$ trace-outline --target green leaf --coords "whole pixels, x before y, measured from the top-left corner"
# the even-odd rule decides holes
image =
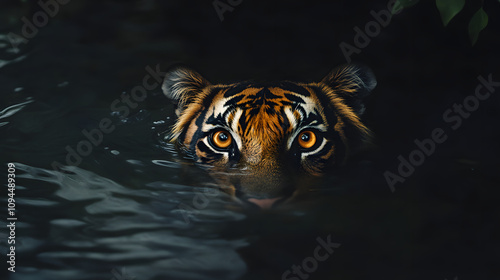
[[[393,15],[398,13],[402,10],[406,8],[410,7],[418,3],[421,0],[397,0],[394,5],[391,12]]]
[[[474,45],[477,41],[480,32],[487,26],[488,22],[488,16],[485,11],[481,7],[473,16],[470,21],[469,24],[469,35],[472,45]]]
[[[441,15],[441,17],[444,26],[447,26],[450,21],[462,10],[465,4],[465,0],[436,0],[436,5]]]

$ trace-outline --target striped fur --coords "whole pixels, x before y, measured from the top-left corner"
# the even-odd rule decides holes
[[[361,101],[377,84],[370,71],[356,66],[348,65],[334,70],[320,82],[314,83],[279,82],[268,84],[245,82],[223,85],[212,85],[196,72],[186,68],[176,68],[167,74],[163,87],[164,93],[177,104],[177,120],[169,136],[170,140],[176,142],[179,148],[189,154],[199,163],[213,166],[212,172],[214,176],[228,192],[237,196],[257,196],[264,197],[289,196],[298,192],[297,182],[304,177],[323,175],[332,168],[343,163],[352,148],[370,135],[369,131],[360,120],[359,116],[364,108]],[[234,141],[228,149],[221,150],[214,146],[210,139],[211,135],[217,130],[225,130]],[[317,138],[317,142],[311,149],[305,150],[297,145],[298,134],[306,130],[313,131]]]

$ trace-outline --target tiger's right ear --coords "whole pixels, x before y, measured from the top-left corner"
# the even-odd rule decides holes
[[[162,85],[162,89],[165,96],[173,101],[176,106],[176,115],[179,116],[182,112],[195,98],[198,94],[202,92],[204,88],[211,85],[208,81],[195,71],[183,66],[173,68],[167,72]]]

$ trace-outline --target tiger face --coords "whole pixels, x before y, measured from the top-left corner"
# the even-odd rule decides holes
[[[174,68],[167,73],[162,87],[164,94],[176,104],[177,119],[169,138],[176,143],[178,148],[189,155],[199,164],[209,167],[210,173],[216,180],[222,189],[238,200],[252,203],[262,208],[268,208],[282,201],[288,200],[307,190],[308,183],[312,178],[320,177],[345,161],[350,151],[358,146],[370,133],[358,116],[365,110],[361,101],[376,85],[375,78],[369,70],[357,66],[350,65],[336,68],[319,83],[299,83],[286,81],[270,83],[243,82],[230,84],[211,84],[199,74],[185,67]]]

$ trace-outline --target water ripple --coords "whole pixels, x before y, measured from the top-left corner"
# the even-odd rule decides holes
[[[34,101],[32,100],[27,100],[27,101],[20,103],[12,105],[0,111],[0,119],[3,119],[9,117],[13,115],[24,108],[26,105]],[[0,61],[0,69],[1,67],[1,59]],[[5,124],[7,123],[2,123]]]
[[[227,209],[227,196],[210,192],[205,189],[159,181],[146,182],[143,186],[133,186],[115,181],[76,166],[68,166],[59,171],[40,168],[16,162],[20,183],[26,188],[19,191],[20,205],[27,214],[21,224],[31,236],[25,236],[19,246],[19,251],[34,258],[20,268],[22,279],[85,279],[110,279],[121,269],[119,264],[127,263],[127,273],[139,279],[232,279],[240,277],[246,270],[246,264],[237,253],[237,249],[249,245],[246,239],[228,240],[219,236],[217,223],[244,219],[245,215]],[[198,209],[189,222],[184,219],[180,204],[192,205],[196,193],[206,193],[211,202],[203,209]],[[49,223],[36,217],[41,216],[48,217]]]

